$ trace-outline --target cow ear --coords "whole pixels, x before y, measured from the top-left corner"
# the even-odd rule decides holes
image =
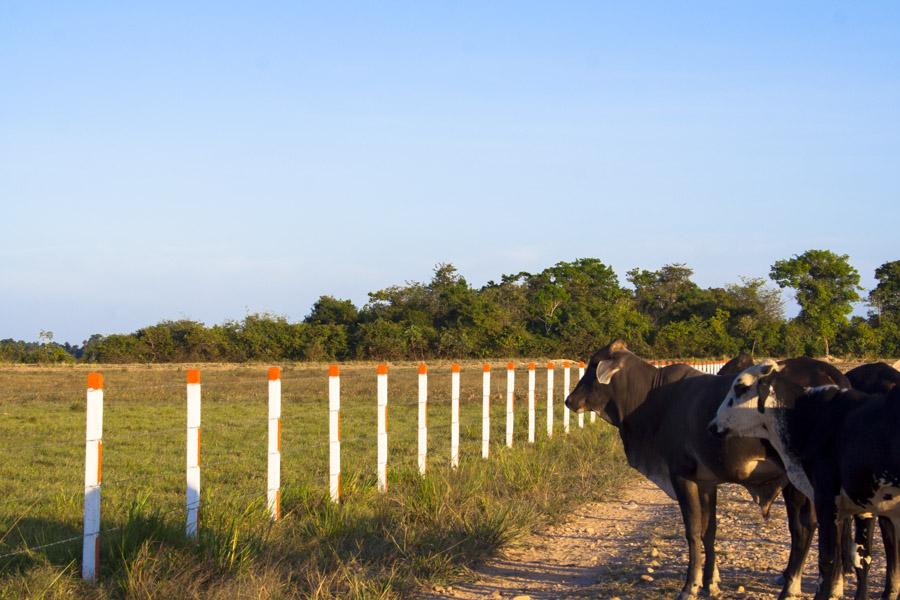
[[[765,402],[771,391],[771,383],[769,379],[759,379],[757,385],[757,406],[758,412],[763,413],[765,412]]]

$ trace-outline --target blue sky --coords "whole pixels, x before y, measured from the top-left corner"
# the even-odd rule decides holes
[[[40,329],[51,329],[59,340],[79,342],[90,334],[128,331],[162,319],[188,317],[211,323],[266,309],[300,320],[322,292],[365,302],[366,292],[409,280],[428,280],[434,263],[450,261],[476,286],[498,276],[586,256],[599,257],[618,271],[686,261],[701,285],[723,285],[745,275],[765,276],[773,261],[815,247],[848,253],[869,287],[875,266],[900,257],[900,3],[728,3],[420,3],[153,3],[139,8],[105,3],[4,2],[0,15],[0,336],[35,340]]]

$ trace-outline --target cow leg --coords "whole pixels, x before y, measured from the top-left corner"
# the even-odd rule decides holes
[[[686,580],[677,600],[693,600],[697,599],[702,586],[702,572],[700,563],[702,524],[702,514],[699,490],[696,482],[672,475],[673,486],[681,511],[685,529],[685,535],[688,546],[689,556],[689,561]]]
[[[703,586],[711,598],[719,597],[720,592],[719,586],[720,578],[717,563],[715,545],[717,526],[716,508],[717,504],[717,485],[699,487],[699,493],[701,512],[702,539],[704,551]]]
[[[791,546],[789,560],[783,575],[783,586],[778,600],[785,600],[799,598],[801,594],[802,571],[809,551],[817,524],[812,502],[793,485],[787,484],[782,491],[788,518],[788,523],[791,539]]]
[[[857,583],[857,590],[855,596],[856,600],[864,600],[868,598],[868,574],[871,561],[871,549],[875,519],[858,516],[854,516],[854,541],[850,556],[852,560]]]
[[[843,578],[841,556],[841,536],[845,519],[839,519],[835,499],[837,492],[836,487],[823,485],[820,489],[815,489],[815,506],[819,524],[819,583],[815,596],[815,600],[836,600],[843,597]]]
[[[856,546],[854,538],[854,533],[851,527],[849,519],[847,523],[843,528],[840,540],[841,546],[842,573],[847,577],[856,572],[855,562],[854,562]]]
[[[893,521],[889,518],[885,517],[878,517],[879,525],[885,550],[885,554],[887,573],[884,592],[882,596],[882,600],[897,600],[900,595],[900,563],[898,563],[898,556],[900,556],[900,539],[897,534],[897,530],[900,525],[900,521]]]

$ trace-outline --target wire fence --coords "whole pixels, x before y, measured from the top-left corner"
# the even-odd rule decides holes
[[[245,420],[237,419],[216,422],[212,432],[199,424],[199,390],[217,393],[253,388],[248,394],[256,398],[265,398],[266,394],[259,378],[232,378],[226,381],[199,382],[199,372],[192,381],[189,370],[188,396],[190,405],[190,385],[197,385],[196,464],[192,466],[189,457],[187,471],[161,469],[159,454],[164,451],[160,444],[187,443],[187,453],[191,456],[192,428],[185,426],[150,429],[134,427],[126,423],[122,428],[113,428],[102,435],[97,433],[97,451],[92,453],[92,437],[85,439],[85,530],[82,534],[26,546],[0,554],[0,561],[38,553],[45,550],[85,540],[90,536],[103,536],[125,529],[129,523],[87,531],[88,515],[100,524],[100,503],[96,502],[96,515],[91,513],[94,505],[87,500],[90,488],[109,494],[110,489],[127,491],[137,484],[158,488],[161,482],[171,483],[186,476],[188,490],[186,502],[178,503],[175,495],[170,490],[165,497],[178,505],[161,512],[155,511],[148,516],[164,520],[178,511],[189,519],[201,506],[199,479],[192,484],[191,468],[197,469],[196,478],[201,471],[207,471],[204,479],[218,481],[225,475],[239,480],[242,484],[255,483],[261,486],[254,490],[237,494],[230,492],[219,500],[219,504],[233,506],[248,500],[262,500],[274,521],[280,517],[281,459],[282,452],[281,419],[281,397],[282,383],[289,388],[295,382],[308,382],[314,376],[278,378],[278,387],[272,387],[272,374],[270,370],[268,435],[262,434],[266,418],[261,413],[258,423],[251,427]],[[428,463],[431,468],[445,466],[452,469],[456,467],[455,450],[452,445],[457,440],[470,448],[481,442],[484,448],[499,448],[507,445],[506,437],[499,432],[504,427],[524,427],[524,413],[529,410],[528,420],[537,423],[540,418],[536,411],[538,401],[549,401],[553,394],[538,390],[536,381],[533,398],[521,391],[524,381],[518,380],[519,390],[512,390],[516,411],[515,418],[499,418],[493,432],[486,433],[484,428],[491,429],[490,420],[493,415],[488,409],[492,404],[496,413],[502,413],[508,392],[503,370],[498,370],[486,390],[449,394],[432,390],[425,403],[447,408],[448,403],[456,412],[461,401],[470,406],[480,399],[485,401],[484,420],[477,424],[460,425],[458,419],[427,424],[425,436],[415,434],[415,419],[408,418],[406,438],[398,447],[406,450],[418,448],[419,459],[432,453],[436,447],[446,448],[451,452],[429,457]],[[287,456],[321,454],[321,465],[307,467],[299,476],[332,476],[331,500],[340,501],[334,487],[334,451],[342,446],[352,449],[366,448],[366,453],[374,452],[380,440],[374,433],[341,439],[339,420],[337,428],[324,428],[313,436],[304,434],[287,452]],[[137,445],[144,446],[148,441],[157,445],[157,454],[151,456],[151,462],[141,464],[147,471],[100,480],[103,449],[108,454]],[[9,545],[7,540],[25,518],[45,500],[74,505],[80,497],[81,493],[67,493],[48,485],[44,485],[28,496],[3,498],[0,507],[23,506],[5,533],[0,531],[0,546]],[[240,453],[229,447],[214,447],[212,460],[208,460],[210,450],[201,451],[201,432],[204,437],[214,436],[244,442],[249,435],[262,436],[255,445],[261,466],[268,455],[268,466],[255,474],[227,471],[238,466]],[[103,432],[102,415],[103,393],[109,394],[113,406],[119,405],[115,399],[124,395],[164,390],[183,393],[186,384],[169,383],[134,385],[112,382],[107,386],[101,385],[99,399],[100,405],[99,420],[94,426],[97,432]],[[10,443],[8,438],[0,449],[8,458],[21,455],[27,451],[59,451],[61,446],[58,438],[53,441]],[[423,410],[421,401],[410,400],[413,394],[409,393],[385,404],[390,408],[409,412],[417,407]],[[693,366],[704,373],[715,373],[724,363],[720,361],[696,361]],[[416,465],[416,453],[394,457],[393,462],[409,466]],[[376,464],[349,469],[354,478],[369,471],[374,477]],[[7,415],[7,421],[30,425],[33,420]],[[58,392],[27,396],[28,400],[42,398],[59,398]],[[386,441],[396,437],[387,426],[388,418],[385,411],[384,420]],[[557,368],[550,363],[545,385],[553,385],[552,372]],[[115,471],[136,466],[130,463],[106,468]],[[277,431],[272,430],[272,415],[277,405]],[[77,436],[73,430],[58,435],[65,438]],[[654,361],[655,366],[664,367],[673,361]],[[88,431],[91,432],[91,410],[87,409]],[[72,461],[66,461],[57,467],[74,468]],[[39,431],[44,440],[51,439],[52,433]],[[334,402],[334,388],[329,388],[329,402]],[[92,394],[99,390],[88,388],[89,406]],[[193,500],[190,490],[193,484],[197,489]],[[337,385],[337,399],[339,407],[340,384]],[[530,409],[522,406],[527,396]],[[89,561],[86,543],[84,561]],[[535,365],[531,363],[528,370],[535,372]],[[582,373],[586,365],[580,363]],[[575,360],[570,366],[580,365]],[[96,480],[91,479],[95,470]],[[563,396],[570,390],[562,390]],[[190,522],[187,533],[190,538]],[[303,419],[304,415],[292,416]]]

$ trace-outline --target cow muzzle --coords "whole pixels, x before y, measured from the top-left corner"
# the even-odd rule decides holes
[[[570,410],[577,413],[585,410],[586,406],[585,401],[576,398],[574,394],[570,394],[565,401],[565,406]]]
[[[711,435],[717,438],[724,438],[728,434],[729,430],[726,428],[721,428],[718,423],[717,419],[714,418],[708,425],[707,430]]]

